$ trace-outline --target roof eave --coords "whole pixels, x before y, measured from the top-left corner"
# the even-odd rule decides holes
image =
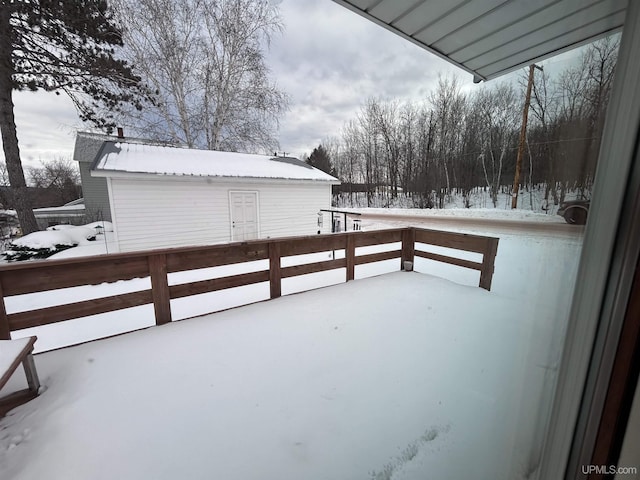
[[[222,182],[240,182],[244,181],[257,182],[294,182],[298,183],[302,182],[320,184],[320,183],[333,184],[341,184],[340,180],[335,178],[327,179],[299,178],[273,177],[228,176],[205,175],[191,174],[182,174],[151,172],[136,172],[108,169],[97,168],[90,171],[91,177],[114,178],[137,178],[158,179],[162,178],[187,180],[192,179],[204,179]]]
[[[513,72],[517,70],[542,61],[554,56],[558,55],[588,44],[605,37],[622,31],[622,26],[619,26],[596,35],[592,36],[581,41],[570,44],[558,49],[549,52],[544,55],[538,56],[519,63],[515,65],[486,76],[482,77],[482,80],[489,81],[500,77],[506,74]],[[452,63],[456,63],[452,60],[448,60]],[[480,74],[474,74],[480,77]]]
[[[566,3],[549,0],[525,12],[520,8],[514,8],[514,2],[473,0],[458,2],[442,0],[415,2],[401,14],[392,8],[396,5],[393,0],[334,0],[334,2],[448,62],[473,76],[475,83],[490,80],[620,31],[623,25],[626,12],[625,0],[603,0],[582,4],[577,0]],[[463,39],[458,43],[451,40],[458,35]],[[456,15],[466,9],[457,22]],[[496,25],[494,30],[486,30],[492,25]],[[514,30],[516,25],[521,25],[521,30]],[[435,18],[429,16],[433,9]],[[406,22],[405,18],[412,18],[411,22]],[[477,41],[482,45],[476,48]]]
[[[425,50],[456,66],[466,72],[472,75],[475,83],[488,80],[488,78],[479,74],[473,70],[454,60],[442,52],[420,41],[383,21],[345,0],[333,0],[334,2],[339,4],[357,14],[367,19],[393,33],[407,40]]]

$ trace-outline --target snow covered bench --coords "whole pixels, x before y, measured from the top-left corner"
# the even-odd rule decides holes
[[[11,340],[0,340],[0,386],[0,390],[5,386],[21,362],[23,365],[28,385],[27,389],[15,392],[0,399],[0,417],[4,416],[8,411],[36,397],[40,386],[35,365],[32,354],[34,344],[37,339],[36,335],[30,337]]]

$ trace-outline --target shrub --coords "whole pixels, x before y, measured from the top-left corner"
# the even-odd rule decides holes
[[[7,261],[19,261],[35,259],[43,259],[62,251],[76,246],[85,242],[95,240],[97,233],[96,229],[84,227],[74,227],[60,230],[53,230],[34,232],[25,236],[11,241],[7,246],[7,250],[2,254]]]
[[[73,247],[77,245],[61,244],[56,244],[46,248],[36,248],[28,246],[22,246],[11,243],[8,245],[9,249],[2,253],[5,259],[10,262],[15,261],[21,261],[47,258],[54,254]]]

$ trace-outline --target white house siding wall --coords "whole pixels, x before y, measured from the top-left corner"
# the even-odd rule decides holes
[[[318,228],[318,210],[331,208],[331,186],[327,183],[318,185],[289,183],[287,184],[260,186],[259,201],[260,238],[306,235],[315,235],[319,229],[324,233],[330,231],[330,224],[328,230]]]
[[[229,242],[231,238],[229,197],[230,191],[258,191],[259,238],[263,238],[296,235],[312,235],[318,232],[317,220],[319,208],[331,208],[331,186],[327,183],[318,184],[287,182],[224,182],[203,178],[172,178],[170,179],[133,179],[111,178],[114,214],[120,251],[127,251]]]

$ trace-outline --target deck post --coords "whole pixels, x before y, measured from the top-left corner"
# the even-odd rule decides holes
[[[37,394],[40,387],[40,384],[35,364],[33,357],[32,350],[26,356],[22,363],[28,385],[30,391]]]
[[[10,340],[11,338],[10,329],[6,312],[6,309],[4,300],[4,296],[1,281],[0,283],[0,340]]]
[[[280,243],[271,241],[268,246],[269,254],[269,268],[270,290],[270,299],[281,297],[281,267],[280,263],[281,259],[280,248]]]
[[[346,282],[354,280],[355,268],[355,233],[347,233],[346,236],[345,257],[346,259]]]
[[[164,254],[157,254],[148,256],[149,271],[151,280],[152,294],[156,321],[156,325],[161,325],[169,323],[172,321],[170,302],[170,294],[168,285],[166,255]]]
[[[413,264],[414,260],[415,252],[415,230],[413,227],[409,227],[402,231],[402,245],[401,262],[400,269],[405,271],[405,262],[407,261]]]
[[[495,258],[497,254],[498,242],[498,238],[486,238],[486,246],[483,255],[482,267],[479,284],[479,287],[490,291],[494,269]]]

